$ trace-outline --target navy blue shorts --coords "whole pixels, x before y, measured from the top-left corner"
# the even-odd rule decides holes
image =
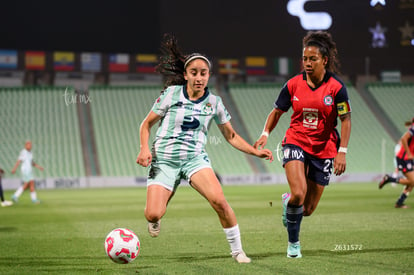
[[[413,169],[414,161],[412,159],[406,160],[396,157],[396,161],[398,169],[404,173],[408,172],[413,171]]]
[[[333,158],[323,159],[317,158],[307,153],[301,148],[298,146],[290,144],[283,145],[283,168],[289,161],[296,160],[302,161],[305,165],[305,171],[307,171],[306,177],[311,180],[323,186],[327,186],[331,177],[333,168]]]

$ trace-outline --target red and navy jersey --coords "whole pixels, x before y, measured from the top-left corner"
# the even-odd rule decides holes
[[[408,146],[410,151],[413,156],[414,154],[414,137],[413,139],[414,133],[414,124],[412,124],[410,128],[409,127],[408,132],[411,136],[408,141]],[[396,157],[397,157],[404,160],[408,160],[407,155],[403,146],[402,145],[399,151],[396,155]]]
[[[339,135],[336,129],[338,115],[346,114],[351,112],[351,108],[346,87],[337,77],[336,75],[330,72],[326,72],[322,84],[318,87],[312,88],[307,84],[306,73],[304,72],[290,79],[284,86],[273,106],[285,113],[291,106],[293,110],[290,126],[285,135],[283,140],[283,144],[293,144],[301,147],[305,152],[319,158],[334,158],[337,153],[337,143],[339,140]]]

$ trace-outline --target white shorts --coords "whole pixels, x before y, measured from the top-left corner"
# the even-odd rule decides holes
[[[22,180],[24,183],[29,182],[33,180],[34,180],[33,172],[32,171],[24,172],[22,170]]]
[[[212,168],[207,153],[203,153],[189,160],[153,160],[153,161],[148,172],[147,186],[154,185],[160,185],[164,187],[169,190],[174,192],[179,185],[182,178],[183,179],[190,180],[191,176],[195,173],[199,171],[204,168]]]

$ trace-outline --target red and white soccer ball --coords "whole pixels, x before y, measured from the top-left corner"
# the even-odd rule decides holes
[[[110,259],[116,263],[125,264],[129,263],[135,260],[139,253],[140,249],[140,242],[136,234],[132,231],[128,229],[124,228],[118,228],[113,230],[106,236],[105,241],[105,249],[106,253]]]

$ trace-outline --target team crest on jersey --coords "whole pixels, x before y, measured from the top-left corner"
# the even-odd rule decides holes
[[[326,106],[329,106],[333,104],[333,99],[331,95],[328,95],[324,97],[324,102]]]
[[[203,110],[205,114],[206,113],[208,115],[210,115],[213,111],[213,109],[210,103],[208,103],[204,106]]]
[[[308,108],[303,108],[303,126],[307,128],[316,129],[317,129],[318,123],[318,109]]]

